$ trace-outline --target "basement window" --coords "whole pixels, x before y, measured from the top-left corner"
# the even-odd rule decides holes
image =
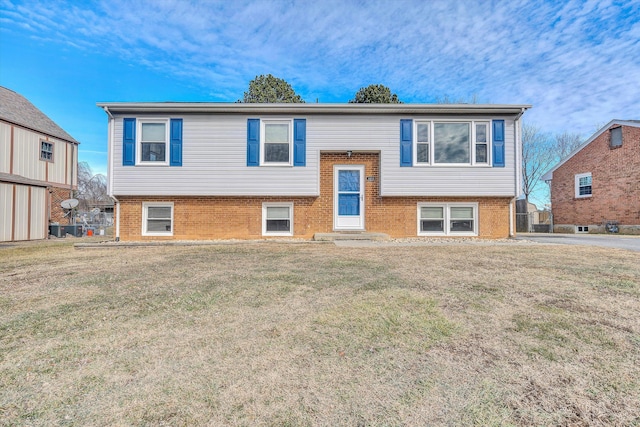
[[[447,203],[443,204],[435,203],[418,203],[418,235],[431,236],[477,236],[478,232],[477,226],[478,222],[478,205],[475,203],[470,204],[456,203]]]
[[[589,226],[576,226],[576,233],[588,233],[589,231]]]
[[[293,236],[293,203],[264,203],[262,216],[263,220],[263,235],[268,236]]]
[[[143,236],[173,236],[173,203],[169,202],[151,202],[149,203],[143,203],[143,210],[142,233]]]

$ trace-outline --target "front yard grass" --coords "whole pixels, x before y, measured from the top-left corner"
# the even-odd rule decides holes
[[[254,243],[232,245],[74,250],[70,243],[43,243],[0,248],[0,425],[201,425],[292,426],[319,425],[640,425],[640,264],[637,253],[612,249],[527,244],[349,248],[323,244]]]

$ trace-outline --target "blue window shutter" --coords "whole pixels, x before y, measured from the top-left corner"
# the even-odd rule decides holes
[[[136,118],[123,118],[123,166],[135,166],[135,157],[136,135]]]
[[[247,126],[247,166],[259,166],[260,130],[260,119],[248,119]]]
[[[412,167],[412,126],[412,119],[401,119],[400,122],[400,167]]]
[[[505,167],[505,138],[504,133],[505,129],[504,120],[493,120],[493,167]]]
[[[294,166],[306,166],[306,119],[294,119]]]
[[[182,166],[182,131],[183,119],[170,119],[170,166]]]

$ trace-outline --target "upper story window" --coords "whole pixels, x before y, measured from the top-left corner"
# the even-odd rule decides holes
[[[45,161],[52,162],[53,162],[53,143],[51,142],[44,141],[40,141],[40,159]]]
[[[475,122],[475,164],[488,164],[488,147],[489,123],[480,122]]]
[[[168,124],[166,120],[140,120],[139,145],[139,163],[158,163],[167,164],[168,128]]]
[[[248,118],[247,123],[247,166],[306,166],[306,119],[270,119]]]
[[[584,173],[575,175],[575,197],[580,198],[591,197],[592,193],[592,177],[591,173]]]
[[[142,119],[132,118],[123,118],[122,125],[122,166],[150,165],[182,166],[183,128],[183,118],[157,119],[146,118]]]
[[[416,159],[418,163],[430,163],[430,123],[426,122],[416,122],[416,148],[417,152],[416,155]]]
[[[616,148],[621,147],[623,142],[622,139],[622,127],[618,127],[610,129],[610,148]]]
[[[450,122],[430,121],[415,121],[415,153],[416,165],[489,165],[489,148],[490,132],[489,122],[463,121]]]
[[[269,165],[291,165],[292,143],[293,139],[292,124],[292,120],[263,120],[262,125],[263,129],[261,141],[262,164]]]

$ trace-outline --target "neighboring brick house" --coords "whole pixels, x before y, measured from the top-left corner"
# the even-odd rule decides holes
[[[43,239],[48,237],[48,223],[68,221],[59,202],[71,197],[72,191],[77,188],[77,168],[78,142],[20,94],[0,86],[0,241],[13,241]]]
[[[248,239],[278,237],[310,239],[319,233],[379,232],[394,237],[427,236],[477,236],[487,238],[503,238],[514,234],[514,202],[520,191],[521,161],[520,118],[529,105],[323,104],[99,103],[109,117],[108,191],[116,201],[115,238],[125,240],[184,239]]]
[[[630,121],[612,120],[567,157],[543,176],[544,181],[551,181],[551,198],[554,228],[554,232],[582,233],[598,233],[618,229],[619,233],[640,234],[640,121]],[[607,223],[611,227],[607,231]]]

